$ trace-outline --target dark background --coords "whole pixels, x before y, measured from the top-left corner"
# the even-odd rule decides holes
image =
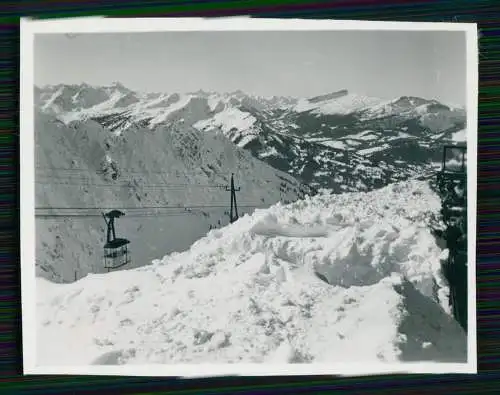
[[[298,393],[336,393],[425,394],[429,393],[452,394],[473,394],[500,393],[499,354],[499,305],[500,253],[498,236],[500,229],[500,183],[499,178],[500,156],[498,152],[500,117],[500,67],[498,60],[500,53],[500,1],[440,0],[401,1],[391,0],[349,0],[314,1],[256,0],[210,1],[204,0],[144,1],[119,1],[107,0],[84,2],[57,0],[0,2],[0,392],[7,394],[124,394],[169,393],[173,391],[184,394]],[[480,35],[479,46],[479,96],[477,258],[478,375],[389,375],[351,378],[317,377],[284,377],[192,379],[48,376],[22,376],[21,310],[19,232],[19,17],[48,18],[73,17],[87,15],[106,15],[116,17],[179,17],[184,16],[203,17],[250,15],[255,17],[447,22],[477,22]]]

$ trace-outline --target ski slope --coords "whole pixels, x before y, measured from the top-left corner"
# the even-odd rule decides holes
[[[246,215],[227,227],[210,232],[184,252],[168,255],[143,268],[106,274],[91,274],[72,284],[54,284],[42,278],[37,278],[37,365],[46,366],[133,364],[226,363],[253,363],[412,362],[421,361],[466,362],[466,335],[450,315],[447,299],[449,290],[440,272],[440,258],[447,253],[439,248],[428,227],[432,214],[439,210],[440,201],[425,182],[411,181],[392,185],[373,192],[335,195],[322,194],[284,206],[280,204]]]

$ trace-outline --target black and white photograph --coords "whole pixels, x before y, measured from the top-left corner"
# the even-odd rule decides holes
[[[168,24],[143,20],[94,20],[94,28],[75,19],[51,30],[51,22],[26,22],[22,63],[21,121],[22,245],[23,328],[25,363],[32,372],[68,373],[107,372],[134,374],[149,366],[163,367],[223,365],[240,374],[238,366],[311,370],[317,365],[333,375],[362,365],[411,370],[415,364],[431,373],[434,365],[455,372],[475,370],[475,204],[477,117],[477,41],[475,25],[401,23],[401,28],[385,28],[385,23],[317,21],[292,21],[268,20],[261,27],[258,20],[242,19],[232,24],[216,20]]]

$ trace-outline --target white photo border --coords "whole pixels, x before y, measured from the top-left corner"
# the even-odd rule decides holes
[[[33,20],[23,17],[20,24],[21,43],[20,52],[20,206],[23,360],[24,374],[41,374],[143,376],[209,377],[216,376],[325,375],[358,376],[373,374],[411,373],[477,373],[476,316],[476,216],[478,96],[478,42],[477,25],[473,23],[382,22],[343,20],[257,19],[246,17],[212,18],[122,18],[88,17],[53,20]],[[281,31],[297,31],[351,30],[418,31],[463,31],[466,35],[467,57],[467,125],[468,243],[468,362],[463,364],[429,363],[388,364],[374,363],[311,364],[195,364],[153,365],[83,366],[36,366],[36,289],[35,266],[34,153],[34,38],[36,34],[53,33],[99,33],[181,31]]]

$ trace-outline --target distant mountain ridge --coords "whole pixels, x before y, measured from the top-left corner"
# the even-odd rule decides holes
[[[92,119],[113,133],[119,134],[145,129],[153,131],[166,126],[181,130],[192,127],[203,132],[221,133],[241,148],[248,150],[257,158],[317,188],[326,187],[335,191],[370,190],[394,181],[429,174],[440,160],[442,145],[464,141],[466,122],[465,109],[451,107],[434,100],[410,96],[404,96],[389,100],[353,94],[346,89],[310,98],[264,97],[249,95],[241,91],[226,93],[200,91],[188,93],[136,93],[119,83],[104,87],[93,87],[89,85],[58,85],[35,89],[36,103],[42,112],[52,114],[65,123]]]

